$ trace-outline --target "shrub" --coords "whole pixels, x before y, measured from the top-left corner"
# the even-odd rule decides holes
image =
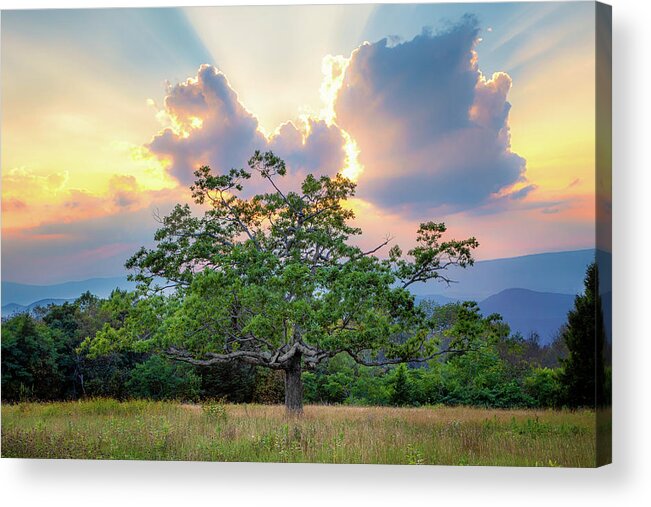
[[[560,370],[548,368],[534,368],[524,380],[524,390],[527,395],[531,397],[535,406],[542,407],[551,407],[559,405],[562,391],[562,385],[560,379]]]
[[[147,398],[157,400],[173,399],[192,400],[198,399],[200,395],[201,378],[193,371],[191,366],[173,363],[155,354],[145,362],[135,366],[126,385],[129,394],[136,398]]]

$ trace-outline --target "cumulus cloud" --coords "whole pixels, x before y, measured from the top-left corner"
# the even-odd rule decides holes
[[[304,127],[307,132],[307,136],[292,122],[283,124],[276,135],[271,138],[267,147],[289,162],[294,170],[302,173],[312,173],[316,172],[334,175],[343,168],[345,155],[343,150],[343,146],[345,141],[339,128],[335,125],[329,125],[323,120],[312,118],[306,118]]]
[[[358,195],[379,205],[404,210],[436,209],[445,213],[478,208],[512,193],[510,201],[524,200],[534,187],[525,178],[526,160],[511,151],[508,119],[510,107],[507,97],[512,84],[509,75],[500,72],[486,78],[479,69],[476,48],[479,30],[475,19],[469,16],[446,31],[436,34],[426,31],[408,42],[382,40],[373,44],[365,43],[337,65],[342,75],[327,76],[325,81],[338,84],[327,95],[333,95],[328,115],[284,123],[269,139],[260,132],[257,118],[242,105],[224,74],[211,65],[201,65],[196,76],[169,88],[159,115],[168,123],[147,146],[151,153],[167,161],[169,173],[183,185],[191,184],[195,168],[205,164],[220,172],[235,167],[242,167],[255,149],[271,149],[288,163],[290,176],[303,176],[308,172],[334,173],[342,170],[347,162],[347,143],[354,142],[363,171],[358,179]]]
[[[487,79],[480,72],[475,51],[478,35],[477,22],[471,17],[466,17],[457,25],[444,32],[436,34],[425,31],[410,41],[391,46],[386,39],[373,44],[364,44],[353,52],[335,103],[336,122],[354,138],[360,150],[359,157],[365,169],[359,180],[359,194],[383,206],[419,209],[439,208],[445,211],[461,211],[481,205],[498,195],[503,195],[516,183],[524,182],[525,160],[511,151],[508,116],[510,105],[506,99],[511,86],[510,76],[499,72]]]
[[[288,163],[290,174],[316,171],[334,174],[343,167],[345,156],[343,148],[344,139],[338,128],[321,120],[309,118],[299,125],[289,122],[282,125],[275,134],[268,139],[260,132],[257,118],[243,106],[225,76],[213,66],[201,65],[196,77],[169,87],[160,116],[168,122],[168,126],[158,133],[147,146],[152,153],[169,162],[168,170],[180,183],[187,184],[193,181],[193,173],[200,165],[208,165],[215,171],[225,171],[234,167],[243,167],[255,149],[265,150],[271,149]]]

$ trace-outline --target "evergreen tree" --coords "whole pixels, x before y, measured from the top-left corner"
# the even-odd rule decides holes
[[[49,400],[59,398],[63,377],[58,366],[59,355],[50,330],[27,313],[22,313],[2,323],[2,351],[1,355],[2,383],[2,399],[11,401],[26,400],[34,398]]]
[[[411,401],[411,389],[408,371],[404,363],[398,366],[393,382],[393,390],[391,396],[391,400],[392,404],[400,406],[409,404]]]
[[[603,400],[605,381],[605,370],[603,352],[605,337],[601,299],[599,293],[598,266],[595,262],[588,266],[586,272],[584,293],[575,298],[574,308],[568,313],[568,323],[563,333],[563,338],[568,350],[567,358],[561,361],[564,369],[561,379],[563,386],[563,398],[566,405],[575,407],[584,406],[595,407],[597,399]]]

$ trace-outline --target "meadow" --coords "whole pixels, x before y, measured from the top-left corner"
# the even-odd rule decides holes
[[[404,408],[307,405],[303,417],[287,417],[283,405],[228,404],[219,402],[192,404],[138,400],[119,402],[109,398],[79,401],[47,403],[21,403],[2,406],[2,457],[102,459],[347,463],[590,467],[595,465],[595,412],[588,410],[510,410],[436,406],[432,407]]]

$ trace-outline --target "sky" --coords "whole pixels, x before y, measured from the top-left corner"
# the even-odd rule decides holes
[[[339,171],[357,182],[357,196],[349,203],[364,234],[359,240],[363,246],[378,244],[388,235],[405,250],[412,246],[420,221],[445,221],[451,237],[479,239],[478,260],[595,247],[595,16],[592,2],[549,3],[350,5],[3,11],[1,17],[2,157],[2,280],[40,284],[124,275],[124,261],[142,245],[153,245],[155,211],[165,214],[176,202],[188,202],[194,169],[207,164],[216,172],[244,166],[254,149],[271,149],[289,163],[285,186],[290,188],[309,173],[333,175]]]

